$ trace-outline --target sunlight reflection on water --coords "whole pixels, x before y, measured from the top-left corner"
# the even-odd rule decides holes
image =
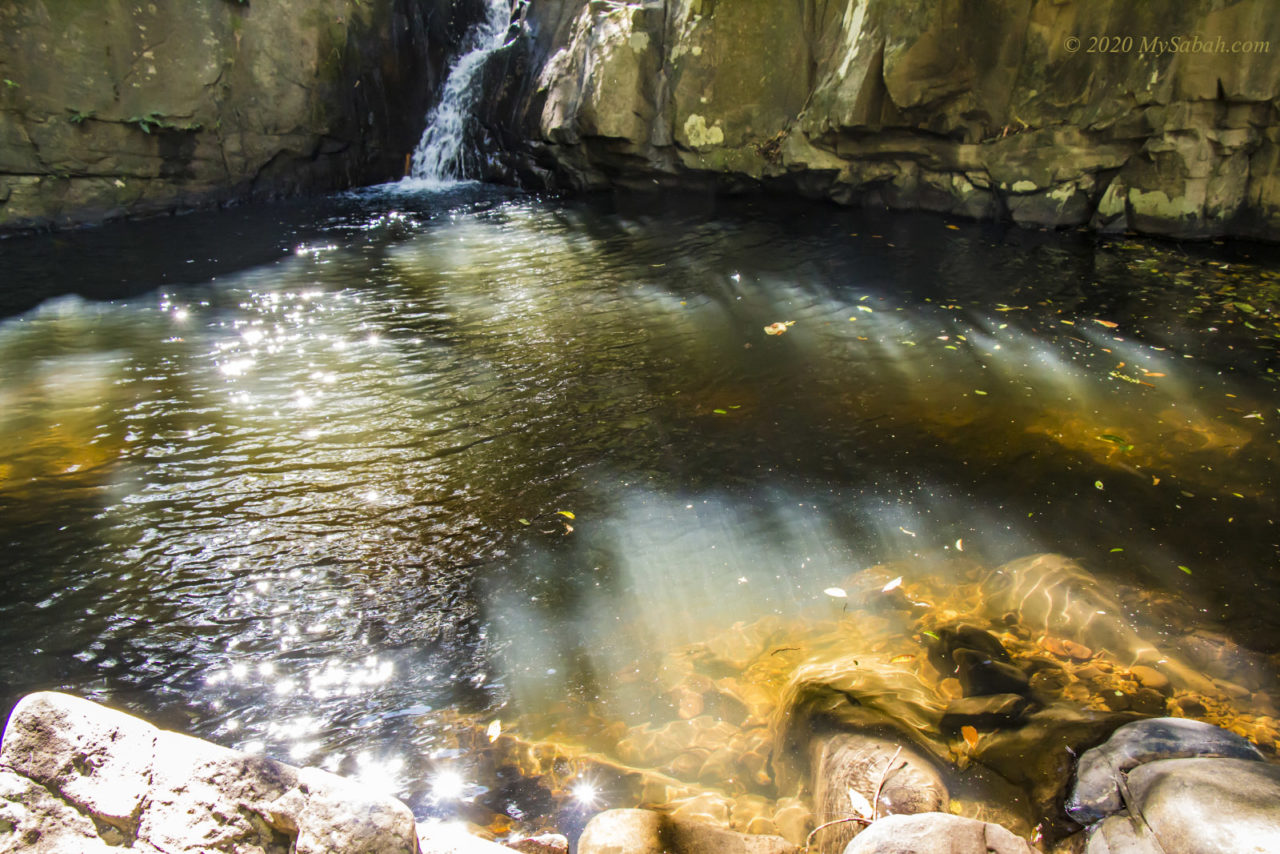
[[[805,226],[766,217],[688,222],[597,214],[586,209],[521,198],[431,212],[366,211],[298,244],[275,263],[106,304],[65,296],[0,323],[0,493],[14,594],[5,606],[1,678],[13,693],[51,684],[169,714],[188,729],[239,747],[332,767],[426,801],[422,769],[448,758],[439,709],[540,715],[570,695],[599,700],[618,720],[642,721],[651,685],[622,678],[646,657],[759,618],[834,620],[850,606],[822,592],[876,563],[963,555],[988,566],[1042,550],[1072,554],[1103,574],[1183,594],[1266,649],[1276,625],[1257,605],[1273,589],[1274,395],[1262,353],[1250,371],[1229,370],[1231,356],[1197,327],[1145,324],[1132,300],[1164,305],[1183,296],[1141,291],[1131,274],[1094,275],[1096,249],[1063,242],[1036,253],[918,219],[897,256],[830,217]],[[1129,315],[1095,309],[1094,287],[1130,300]]]

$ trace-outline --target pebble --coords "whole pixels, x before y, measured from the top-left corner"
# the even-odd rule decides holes
[[[1130,673],[1136,681],[1144,687],[1157,691],[1167,696],[1172,693],[1172,687],[1168,678],[1153,667],[1139,665],[1130,669]]]

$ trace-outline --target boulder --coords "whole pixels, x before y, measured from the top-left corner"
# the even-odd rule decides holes
[[[811,764],[816,826],[857,815],[870,819],[888,815],[933,812],[945,809],[950,801],[947,787],[934,764],[914,747],[893,738],[868,732],[837,734],[813,739]],[[840,852],[860,827],[855,823],[841,823],[826,828],[813,840],[813,851]]]
[[[417,853],[417,838],[412,814],[405,805],[390,797],[374,795],[358,784],[317,769],[295,767],[159,729],[132,716],[68,695],[44,692],[27,696],[12,710],[0,751],[0,850],[95,851],[105,846],[128,846],[131,850],[177,852],[278,852],[282,854],[313,854],[366,851]]]
[[[844,850],[844,854],[1036,854],[1036,849],[1001,826],[974,819],[943,813],[932,812],[912,815],[893,815],[876,821],[854,839]]]
[[[1137,809],[1165,854],[1272,854],[1280,850],[1280,767],[1266,763],[1239,759],[1187,758],[1150,762],[1134,769],[1128,776],[1129,792]]]
[[[1075,785],[1066,804],[1067,813],[1080,824],[1090,824],[1123,809],[1120,777],[1145,763],[1182,757],[1225,757],[1243,760],[1260,761],[1263,757],[1251,743],[1236,734],[1203,722],[1179,718],[1154,718],[1128,723],[1118,728],[1105,743],[1084,753],[1078,763]]]

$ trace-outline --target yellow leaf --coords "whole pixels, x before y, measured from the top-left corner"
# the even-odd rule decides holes
[[[972,748],[977,746],[979,739],[979,734],[975,727],[968,725],[961,727],[961,733],[966,743]]]
[[[912,654],[901,654],[891,658],[889,663],[895,664],[908,662],[914,660],[915,656]]]
[[[1113,329],[1118,327],[1119,324],[1115,322],[1095,318],[1094,322],[1104,326],[1104,327]]]
[[[575,514],[569,511],[562,510],[556,511],[556,513],[565,517],[572,520],[576,518]]]

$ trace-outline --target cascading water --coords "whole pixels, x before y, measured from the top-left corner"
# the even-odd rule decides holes
[[[486,59],[504,44],[511,13],[511,0],[486,0],[486,17],[469,34],[460,56],[447,78],[439,102],[428,115],[427,126],[413,155],[411,173],[406,180],[433,183],[450,183],[476,175],[474,157],[469,158],[465,146],[467,124],[480,93],[476,78]]]

